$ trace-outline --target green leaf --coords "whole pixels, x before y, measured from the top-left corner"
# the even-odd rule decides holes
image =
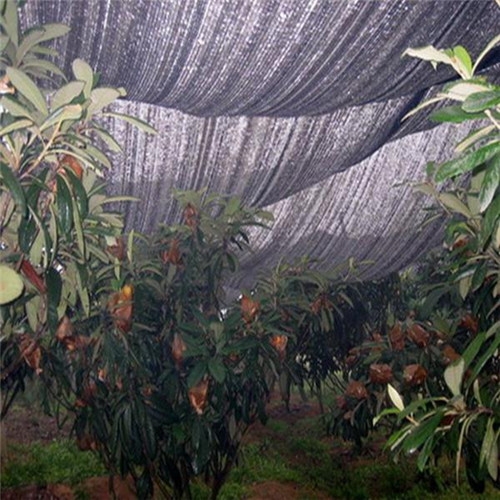
[[[459,45],[453,48],[453,54],[452,61],[453,65],[457,71],[462,77],[467,79],[471,78],[473,73],[472,70],[473,67],[471,58],[467,50],[462,46]]]
[[[426,420],[419,423],[403,442],[403,449],[408,452],[412,450],[417,449],[426,441],[434,436],[435,431],[441,422],[443,415],[442,411],[438,411],[438,412]]]
[[[476,70],[481,62],[484,58],[491,50],[493,48],[499,43],[500,43],[500,35],[497,35],[489,42],[480,54],[476,60],[476,61],[473,67],[473,72],[474,74]]]
[[[482,147],[473,152],[464,155],[460,158],[448,161],[441,165],[436,174],[435,178],[437,182],[441,182],[453,177],[466,173],[489,160],[494,156],[500,152],[500,142],[495,142]]]
[[[55,64],[50,61],[42,59],[31,59],[27,62],[23,63],[22,67],[21,67],[24,72],[35,76],[38,76],[42,74],[52,74],[60,76],[63,80],[67,80],[64,74]]]
[[[57,190],[57,197],[58,219],[60,224],[61,232],[68,236],[73,226],[73,209],[72,196],[63,176],[58,174],[56,178]]]
[[[36,109],[46,116],[48,112],[47,106],[43,95],[35,83],[23,72],[11,67],[6,68],[6,72],[11,81],[12,85],[29,101],[34,105]]]
[[[81,59],[74,59],[72,66],[73,72],[75,79],[84,82],[84,86],[83,91],[86,98],[90,97],[93,85],[94,79],[94,73],[90,65]]]
[[[91,101],[87,109],[88,117],[89,117],[100,111],[104,108],[108,106],[121,96],[121,93],[117,89],[113,88],[107,88],[104,87],[100,88],[96,88],[91,91],[90,99]]]
[[[103,129],[99,128],[95,128],[94,131],[100,138],[104,141],[111,151],[116,152],[122,152],[122,148],[118,142],[115,139],[109,132]]]
[[[19,274],[9,267],[0,264],[0,305],[4,305],[18,298],[22,293],[24,289],[24,284],[22,279]]]
[[[444,377],[445,381],[453,396],[457,396],[461,394],[461,387],[464,371],[465,373],[464,367],[465,363],[463,358],[459,358],[457,361],[451,364],[445,369],[444,373]]]
[[[36,122],[34,115],[24,106],[20,104],[18,100],[10,96],[3,96],[0,100],[0,105],[5,109],[12,115],[16,117],[23,117],[28,119],[32,122]]]
[[[44,32],[42,28],[37,27],[25,36],[19,46],[16,52],[16,57],[17,65],[21,65],[20,64],[26,54],[32,47],[40,42],[43,36]]]
[[[493,200],[487,209],[484,215],[482,223],[481,232],[481,242],[483,247],[492,235],[493,232],[500,217],[500,196],[496,196]]]
[[[225,379],[226,375],[226,371],[225,367],[223,363],[216,359],[210,359],[208,363],[208,370],[215,380],[215,381],[219,383],[223,383]]]
[[[488,455],[486,463],[488,472],[493,480],[496,481],[498,480],[498,466],[500,459],[499,448],[498,444],[500,436],[500,430],[498,430],[491,443],[490,453]]]
[[[9,42],[9,37],[8,37],[4,35],[0,35],[0,53],[3,53],[7,46]]]
[[[75,195],[75,199],[77,203],[79,212],[81,219],[85,219],[87,217],[89,209],[88,204],[88,197],[82,182],[76,175],[70,167],[64,167],[65,171],[69,181],[71,185],[70,187]]]
[[[425,101],[421,103],[417,106],[414,108],[403,117],[401,121],[405,121],[405,120],[421,111],[423,109],[433,104],[435,104],[442,101],[446,99],[446,96],[442,95],[439,95],[435,97]]]
[[[0,173],[3,182],[11,194],[20,214],[25,218],[27,211],[27,206],[24,191],[21,185],[9,166],[4,163],[0,162]]]
[[[488,267],[487,263],[488,262],[484,261],[477,265],[476,265],[471,284],[471,291],[473,292],[477,291],[481,287],[482,287],[485,281],[487,275]]]
[[[437,110],[432,113],[429,117],[429,119],[435,122],[441,123],[445,122],[456,123],[461,123],[468,120],[479,119],[484,118],[484,115],[481,113],[470,113],[463,110],[461,106],[457,105],[452,105]]]
[[[189,374],[187,380],[187,384],[189,388],[191,388],[200,382],[207,371],[207,363],[204,361],[199,361],[194,367]]]
[[[469,366],[474,359],[481,348],[484,342],[486,337],[484,332],[480,332],[472,341],[465,350],[462,354],[465,364],[463,369],[467,370]]]
[[[73,212],[72,212],[78,247],[83,258],[87,260],[86,248],[85,241],[83,233],[83,229],[81,221],[79,209],[77,204],[73,202]]]
[[[38,231],[36,225],[35,218],[31,215],[22,219],[18,229],[18,240],[21,251],[28,254],[37,236]]]
[[[65,155],[66,154],[74,157],[78,160],[84,164],[89,166],[95,169],[99,167],[92,162],[92,158],[85,154],[84,150],[78,148],[69,143],[65,143],[66,148],[62,149],[63,148],[55,148],[51,150],[52,153]]]
[[[53,126],[60,124],[65,121],[70,120],[77,120],[81,117],[82,113],[82,108],[78,103],[73,105],[67,105],[58,109],[50,115],[47,118],[40,127],[41,132]]]
[[[54,94],[52,98],[52,109],[56,109],[64,105],[69,104],[77,97],[82,93],[85,86],[85,82],[79,81],[73,81],[63,86],[56,92]]]
[[[2,129],[0,131],[0,137],[7,135],[17,130],[21,130],[22,129],[27,128],[33,125],[32,121],[28,119],[19,119],[21,120],[17,120],[6,126]]]
[[[68,26],[61,23],[51,23],[40,26],[43,30],[42,42],[48,41],[57,38],[64,36],[70,32],[71,28]]]
[[[500,154],[497,154],[488,162],[479,195],[480,211],[482,213],[486,210],[492,201],[497,191],[500,181]]]
[[[485,352],[481,356],[472,368],[471,374],[467,382],[467,389],[471,386],[473,382],[477,377],[486,364],[494,355],[500,345],[500,335],[497,334]]]
[[[90,144],[87,144],[86,148],[86,152],[93,158],[107,169],[111,169],[112,167],[111,161],[109,159],[101,150],[94,146]]]
[[[465,300],[471,289],[473,276],[472,274],[466,274],[466,275],[460,278],[458,284],[459,282],[459,293],[463,300]]]
[[[157,134],[156,130],[144,121],[137,118],[125,114],[114,112],[106,112],[101,115],[106,116],[117,118],[131,124],[144,132],[152,134]]]
[[[463,153],[467,149],[478,141],[486,137],[490,134],[496,130],[495,125],[489,125],[473,132],[460,142],[455,149],[457,153]]]
[[[48,307],[47,312],[47,319],[49,327],[52,332],[55,332],[59,322],[59,318],[57,312],[61,300],[62,284],[62,280],[60,275],[54,268],[50,268],[46,274],[47,294],[47,303]]]
[[[19,43],[18,37],[19,29],[18,23],[17,6],[17,2],[11,1],[7,1],[5,4],[5,8],[4,15],[0,17],[0,24],[4,29],[6,33],[13,42],[16,47]]]
[[[472,218],[472,214],[468,207],[455,195],[451,193],[446,192],[439,194],[438,198],[446,207],[454,212],[458,213],[462,215],[467,218]]]
[[[469,96],[476,93],[490,90],[489,85],[473,80],[475,81],[462,81],[454,82],[448,85],[443,88],[443,92],[446,97],[450,99],[455,100],[462,102],[466,100]]]
[[[28,323],[30,327],[33,331],[36,331],[38,327],[38,316],[41,309],[41,296],[35,295],[32,299],[27,302],[25,306],[26,312],[28,319]]]
[[[462,103],[462,109],[468,113],[477,113],[482,112],[485,110],[493,108],[499,104],[500,104],[500,89],[494,89],[496,90],[483,91],[472,94]]]
[[[481,450],[479,454],[479,467],[482,467],[487,464],[488,471],[495,480],[498,473],[498,451],[497,434],[493,427],[494,419],[489,417],[481,446]],[[491,460],[495,466],[491,472],[490,470],[489,464]],[[493,461],[491,458],[493,455]]]

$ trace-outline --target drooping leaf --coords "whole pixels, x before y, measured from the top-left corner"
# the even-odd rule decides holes
[[[80,252],[83,258],[87,260],[87,255],[84,235],[83,232],[83,228],[81,220],[80,214],[77,203],[73,203],[73,213],[72,211],[74,225],[76,234],[77,244]]]
[[[463,358],[461,358],[448,366],[444,372],[444,377],[445,381],[453,396],[457,396],[461,394],[461,386],[465,370],[464,369],[464,362]]]
[[[142,120],[125,114],[114,112],[107,112],[102,114],[105,116],[114,117],[129,123],[138,128],[144,132],[152,134],[157,134],[157,130]]]
[[[87,144],[86,149],[86,153],[87,153],[98,162],[103,166],[108,169],[111,169],[112,165],[111,162],[105,153],[104,153],[99,149],[91,144]]]
[[[479,466],[481,467],[485,465],[489,473],[494,480],[496,480],[498,475],[498,463],[499,458],[498,453],[498,432],[495,432],[494,425],[494,418],[489,418],[486,425],[486,429],[481,446],[479,461]]]
[[[462,358],[464,359],[464,369],[467,370],[473,360],[474,360],[482,346],[485,340],[485,332],[480,332],[472,341],[465,350],[462,354]]]
[[[490,134],[496,130],[495,125],[489,125],[471,133],[458,144],[455,149],[457,153],[463,153],[467,149],[473,145],[478,141],[485,138]]]
[[[116,152],[122,152],[122,148],[120,145],[112,135],[107,131],[101,128],[100,128],[95,127],[94,131],[99,137],[101,139],[104,141],[111,151]]]
[[[500,218],[500,196],[496,196],[492,201],[488,208],[486,210],[482,221],[481,234],[481,244],[484,246],[491,237],[494,230]]]
[[[60,224],[61,232],[67,235],[71,230],[73,226],[73,206],[71,193],[62,175],[58,174],[56,178],[57,188],[57,199],[58,219]]]
[[[8,36],[2,35],[0,35],[0,53],[3,53],[9,43],[10,40]]]
[[[12,1],[7,1],[5,4],[5,8],[4,15],[0,17],[0,24],[3,28],[8,36],[16,47],[19,43],[18,35],[19,31],[17,9],[17,3]]]
[[[493,481],[497,481],[499,472],[498,471],[499,467],[498,466],[500,460],[499,447],[500,430],[497,430],[496,434],[492,440],[489,454],[486,460],[487,469]]]
[[[32,122],[36,122],[33,112],[21,104],[20,104],[18,100],[6,95],[0,99],[0,105],[11,114],[16,117],[21,117],[26,118]]]
[[[74,193],[76,202],[78,206],[79,213],[82,220],[86,218],[89,210],[88,203],[88,196],[82,183],[79,177],[74,173],[72,169],[68,167],[69,168],[65,168],[66,174],[71,184],[71,187]]]
[[[22,70],[26,73],[35,76],[39,76],[43,74],[52,74],[56,75],[60,77],[64,80],[66,80],[64,73],[52,62],[45,59],[41,59],[31,59],[27,62],[22,65]]]
[[[62,292],[62,280],[60,275],[54,268],[50,268],[46,274],[47,296],[47,303],[48,307],[47,312],[47,319],[49,327],[54,333],[59,323],[59,318],[57,313],[61,298]]]
[[[24,217],[27,212],[27,208],[25,194],[23,189],[21,185],[9,166],[2,162],[0,162],[0,173],[3,182],[11,194],[18,209],[20,214]]]
[[[17,69],[8,66],[6,73],[10,79],[12,84],[18,92],[22,94],[26,99],[32,103],[39,112],[45,117],[48,113],[47,105],[43,95],[37,86],[30,77],[29,77],[23,72]]]
[[[487,362],[491,359],[499,347],[500,345],[500,335],[496,335],[492,340],[490,344],[486,350],[479,358],[476,363],[472,367],[472,372],[467,382],[467,388],[469,388],[472,383],[477,377],[484,367]]]
[[[473,73],[476,73],[475,72],[484,58],[491,50],[493,48],[499,43],[500,43],[500,35],[497,35],[489,42],[479,55],[476,60],[473,67]]]
[[[485,173],[479,195],[479,202],[480,204],[479,209],[482,214],[486,210],[492,201],[498,189],[500,182],[500,154],[497,154],[488,161]]]
[[[472,284],[473,275],[471,273],[467,274],[466,274],[460,278],[458,282],[459,286],[459,293],[463,300],[465,300],[471,290]]]
[[[443,413],[441,411],[437,411],[436,413],[426,420],[420,422],[408,436],[403,443],[403,449],[408,452],[419,448],[426,441],[432,438],[443,417]]]
[[[33,125],[32,121],[28,119],[21,119],[15,121],[1,129],[0,130],[0,137],[4,136],[13,132],[17,130],[21,130],[29,127]]]
[[[22,293],[24,289],[24,284],[22,279],[19,274],[9,267],[4,265],[0,265],[0,305],[4,305],[18,298]]]
[[[189,374],[187,380],[187,384],[189,388],[196,386],[200,382],[207,371],[207,363],[204,361],[199,361],[194,367]]]

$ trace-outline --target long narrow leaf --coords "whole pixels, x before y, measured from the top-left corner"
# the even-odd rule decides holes
[[[500,154],[496,154],[488,163],[479,194],[479,202],[480,204],[479,209],[481,213],[486,210],[492,201],[498,189],[500,182]]]
[[[32,121],[28,119],[20,119],[22,120],[17,120],[8,125],[1,129],[0,130],[0,137],[5,136],[17,130],[19,130],[27,128],[33,125]]]
[[[21,185],[9,166],[2,162],[0,162],[0,173],[3,182],[11,194],[18,209],[20,213],[23,217],[27,214],[27,206],[24,191]]]
[[[114,112],[106,112],[101,115],[106,116],[117,118],[133,125],[134,126],[147,133],[153,134],[157,134],[157,130],[142,120],[125,114]]]
[[[48,113],[47,105],[44,97],[36,84],[23,72],[17,69],[8,66],[6,73],[10,79],[12,84],[16,89],[20,93],[29,101],[34,105],[36,109],[46,116]]]
[[[441,165],[435,177],[437,182],[441,182],[453,177],[466,173],[478,166],[484,163],[500,152],[500,142],[493,142],[473,152],[467,154],[457,159],[451,160]]]
[[[473,74],[475,72],[484,58],[491,50],[493,48],[498,44],[500,43],[500,35],[497,35],[490,41],[479,55],[477,58],[472,70]]]

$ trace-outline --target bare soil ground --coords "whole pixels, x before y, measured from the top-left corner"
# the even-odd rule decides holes
[[[67,438],[71,429],[68,422],[61,427],[54,418],[44,415],[34,408],[26,406],[18,406],[13,408],[4,421],[4,431],[7,442],[29,444],[34,442],[49,443],[56,439]],[[284,483],[276,481],[265,481],[254,484],[250,488],[249,500],[297,500],[307,498],[319,500],[327,500],[329,497],[317,491],[306,490],[301,486],[291,483]],[[11,489],[4,489],[0,494],[0,500],[75,500],[75,495],[71,487],[64,485],[52,485],[33,486]],[[318,406],[314,401],[304,402],[298,398],[294,399],[290,406],[290,412],[286,411],[278,396],[275,396],[269,405],[268,412],[271,419],[288,424],[292,427],[305,418],[317,416],[319,412]],[[110,500],[108,477],[94,477],[84,481],[78,491],[86,493],[87,497],[93,500]],[[273,430],[257,422],[250,430],[245,438],[245,442],[257,442],[273,438]],[[114,486],[118,500],[133,500],[137,498],[133,491],[132,482],[114,478]],[[345,449],[337,451],[345,454]],[[298,456],[297,460],[305,459]]]

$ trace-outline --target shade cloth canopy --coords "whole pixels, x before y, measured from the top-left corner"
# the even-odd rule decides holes
[[[412,189],[411,183],[423,179],[426,161],[441,161],[451,156],[453,144],[468,131],[462,127],[443,125],[432,128],[424,112],[401,123],[402,116],[455,75],[443,66],[434,71],[430,65],[401,55],[406,48],[432,44],[441,48],[462,44],[475,57],[498,32],[500,10],[493,0],[112,0],[29,0],[22,10],[24,26],[60,21],[72,27],[70,35],[57,43],[67,74],[76,57],[87,60],[101,75],[101,84],[126,87],[129,96],[114,107],[145,119],[160,132],[151,137],[121,122],[110,122],[110,127],[125,148],[108,175],[112,192],[138,196],[142,202],[122,208],[129,228],[150,233],[159,222],[176,222],[180,214],[172,201],[172,189],[201,189],[240,196],[245,203],[270,209],[277,218],[272,230],[253,231],[253,252],[243,256],[240,279],[248,286],[259,268],[270,266],[281,257],[289,259],[306,254],[320,259],[326,268],[349,257],[374,261],[362,271],[365,278],[379,277],[408,265],[440,241],[437,225],[421,228],[426,200]],[[484,61],[481,71],[498,78],[500,59],[498,50]]]

